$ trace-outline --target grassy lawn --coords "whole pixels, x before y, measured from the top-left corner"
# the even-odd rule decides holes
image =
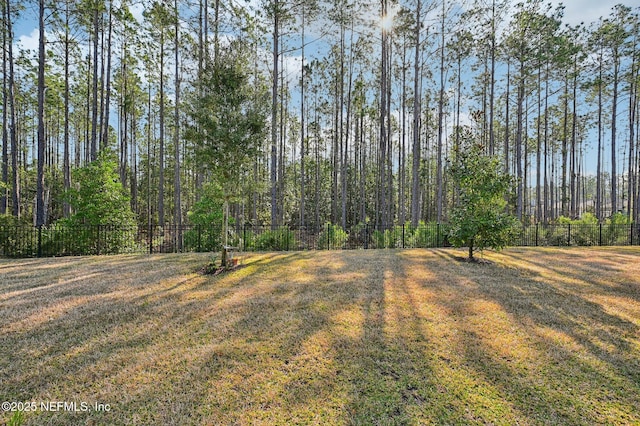
[[[36,412],[24,412],[24,424],[85,425],[138,424],[178,425],[188,424],[640,424],[640,248],[575,249],[514,249],[484,255],[490,262],[472,265],[455,259],[465,251],[445,250],[394,250],[293,252],[245,255],[242,268],[222,276],[203,276],[197,272],[210,258],[200,254],[13,260],[0,260],[0,401],[36,402]],[[8,421],[12,413],[0,412],[0,423]],[[52,403],[56,411],[45,411],[40,403]]]

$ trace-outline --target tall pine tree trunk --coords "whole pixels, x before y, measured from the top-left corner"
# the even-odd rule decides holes
[[[577,179],[576,166],[577,158],[576,160],[577,142],[577,122],[578,118],[577,114],[577,93],[578,79],[577,58],[574,58],[574,70],[572,82],[572,134],[570,160],[570,200],[571,216],[575,218],[579,217],[578,209],[577,196],[578,193],[576,179]]]
[[[420,186],[420,174],[421,152],[420,140],[421,102],[422,97],[420,79],[421,74],[420,59],[420,33],[422,23],[421,18],[421,0],[417,0],[415,26],[414,34],[415,38],[414,67],[414,96],[413,109],[412,132],[412,178],[411,201],[411,222],[414,227],[418,225],[420,218],[421,206],[420,197],[421,193]]]
[[[438,129],[437,154],[436,158],[437,164],[437,174],[436,178],[437,194],[437,222],[441,223],[443,219],[444,197],[443,190],[444,186],[443,171],[443,161],[444,115],[444,94],[445,84],[444,69],[445,47],[445,2],[443,1],[443,7],[441,21],[441,40],[440,63],[440,86],[438,102]]]
[[[543,204],[541,198],[542,194],[541,193],[542,187],[541,177],[542,172],[541,167],[542,160],[541,156],[542,146],[542,101],[541,97],[542,91],[541,83],[542,77],[542,70],[540,65],[538,68],[538,106],[537,135],[536,158],[536,221],[538,222],[542,221],[543,215]]]
[[[634,197],[637,185],[638,177],[635,172],[635,162],[637,150],[635,131],[637,108],[637,53],[634,51],[631,65],[629,91],[629,158],[627,172],[629,179],[629,183],[627,193],[627,214],[630,221],[637,216],[633,212],[637,207]],[[634,38],[637,38],[638,34],[634,34]],[[633,45],[636,45],[635,39]]]
[[[569,93],[569,87],[568,78],[565,76],[565,82],[563,106],[563,130],[561,154],[561,213],[564,217],[569,216],[568,191],[568,145],[569,131],[568,133],[569,109],[568,101]]]
[[[523,181],[522,153],[524,118],[524,107],[525,87],[524,64],[521,64],[518,86],[517,101],[517,114],[516,145],[516,170],[518,182],[517,187],[516,215],[519,220],[522,220],[523,216],[523,197],[524,193],[522,180]]]
[[[106,74],[106,80],[104,92],[104,97],[105,97],[102,129],[101,143],[101,147],[105,147],[108,146],[109,140],[109,125],[110,107],[111,77],[112,43],[112,29],[113,14],[112,5],[110,2],[109,11],[109,15],[107,45],[107,62],[105,74]]]
[[[38,78],[38,118],[37,141],[37,180],[36,195],[35,226],[39,227],[45,225],[46,221],[45,214],[45,190],[44,173],[45,151],[45,127],[44,118],[45,86],[45,23],[44,19],[45,7],[44,0],[39,0],[39,33]]]
[[[278,202],[277,198],[278,190],[277,184],[278,158],[277,146],[278,140],[277,121],[278,91],[279,65],[278,61],[279,57],[279,0],[274,1],[274,17],[273,36],[272,40],[273,44],[273,65],[272,88],[271,121],[271,144],[270,167],[271,199],[271,227],[274,231],[278,224]]]
[[[300,121],[301,125],[300,136],[301,141],[300,148],[300,201],[300,211],[299,224],[303,229],[305,225],[305,178],[305,160],[306,151],[305,140],[305,126],[306,122],[305,111],[305,23],[305,8],[303,2],[302,6],[301,47],[301,101]]]
[[[382,31],[381,46],[380,85],[380,109],[378,167],[378,180],[379,184],[378,199],[376,213],[376,225],[382,227],[383,229],[387,227],[387,183],[385,177],[387,169],[386,165],[387,141],[388,134],[387,129],[387,80],[388,42],[388,36],[387,32],[383,27]],[[387,17],[387,0],[381,0],[381,16]]]
[[[160,67],[159,96],[160,100],[159,111],[159,172],[158,195],[158,216],[159,226],[164,227],[165,223],[164,198],[164,182],[165,184],[164,169],[165,143],[164,138],[165,122],[164,79],[164,28],[162,27],[160,35]]]
[[[598,92],[597,96],[598,98],[598,113],[597,124],[598,132],[597,155],[596,189],[596,202],[595,209],[597,217],[601,222],[603,218],[602,211],[602,138],[603,131],[602,126],[603,104],[603,95],[602,91],[603,77],[602,63],[603,61],[602,50],[600,51],[599,66]]]
[[[494,116],[495,105],[495,79],[496,57],[496,33],[495,24],[496,19],[495,0],[492,1],[491,29],[491,33],[490,37],[491,39],[490,62],[490,83],[489,106],[489,155],[493,156],[495,152]]]
[[[618,199],[617,154],[616,135],[617,137],[617,112],[618,94],[619,68],[620,64],[617,50],[615,50],[613,60],[614,64],[613,77],[613,94],[612,105],[611,128],[611,215],[615,214],[618,210]]]
[[[179,53],[180,49],[179,38],[179,17],[178,0],[174,0],[175,27],[175,32],[174,36],[175,46],[175,99],[174,122],[174,223],[177,228],[177,247],[178,251],[182,251],[183,246],[182,239],[182,211],[181,207],[182,201],[181,196],[180,165],[180,97],[180,70]]]
[[[69,24],[69,1],[65,0],[65,34],[64,73],[65,77],[64,88],[64,157],[63,164],[64,186],[64,191],[69,191],[71,183],[70,168],[70,131],[69,127],[70,107],[70,85],[69,81],[70,75],[69,52],[70,43]],[[70,216],[71,210],[69,203],[65,200],[63,203],[63,214],[65,218]]]
[[[97,4],[95,7],[93,19],[93,63],[92,86],[92,105],[91,109],[92,113],[91,122],[90,153],[90,161],[95,161],[97,157],[98,129],[98,70],[99,22],[100,14]]]
[[[8,168],[8,110],[8,97],[7,46],[8,33],[4,24],[0,30],[2,34],[2,60],[3,58],[2,73],[3,77],[2,82],[2,94],[3,98],[2,111],[2,181],[4,187],[0,196],[0,215],[6,214],[8,207],[8,189],[9,185]],[[7,10],[3,5],[1,14],[3,23],[6,22],[6,16]]]
[[[510,86],[511,82],[510,63],[511,62],[507,61],[507,79],[506,83],[505,106],[505,124],[504,147],[504,173],[509,175],[510,165],[510,123]]]
[[[12,203],[12,215],[19,218],[21,213],[20,204],[20,195],[19,154],[17,134],[15,91],[15,79],[13,53],[13,34],[12,25],[11,0],[5,0],[6,10],[7,52],[9,69],[8,84],[8,93],[9,115],[8,123],[9,129],[9,136],[11,151],[11,159],[12,175],[11,179],[12,189],[11,199]]]

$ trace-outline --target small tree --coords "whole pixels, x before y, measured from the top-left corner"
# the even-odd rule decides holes
[[[196,155],[201,167],[210,173],[211,178],[221,189],[223,221],[222,244],[227,246],[229,215],[229,203],[240,195],[242,179],[248,166],[254,158],[263,142],[267,107],[266,91],[259,81],[252,81],[252,77],[257,78],[246,73],[247,65],[246,50],[240,41],[233,42],[215,61],[210,61],[200,74],[189,115],[191,121],[185,132],[185,137],[194,142]],[[223,252],[223,267],[225,257]]]
[[[99,153],[96,160],[84,167],[74,171],[74,181],[78,183],[68,190],[65,197],[73,209],[73,214],[68,219],[60,221],[73,226],[91,226],[136,227],[135,216],[130,207],[130,199],[128,193],[123,188],[119,178],[118,166],[114,153],[104,150]]]
[[[498,158],[484,155],[482,145],[472,143],[464,149],[455,153],[455,157],[450,171],[456,190],[456,204],[453,209],[450,219],[451,227],[449,234],[449,240],[456,247],[469,247],[468,259],[473,261],[474,249],[482,250],[487,247],[500,250],[510,242],[517,220],[506,212],[506,195],[513,187],[513,178],[502,171],[502,167]]]
[[[97,250],[101,252],[117,253],[131,249],[135,246],[134,234],[137,229],[135,214],[131,211],[129,195],[119,180],[119,171],[115,155],[107,150],[102,150],[96,160],[84,167],[74,170],[74,185],[65,193],[65,199],[73,210],[73,214],[68,218],[62,219],[57,222],[59,232],[69,232],[73,236],[67,241],[74,246],[68,249],[73,253],[82,254]],[[106,227],[109,231],[107,238],[100,241],[94,237],[94,231],[99,232],[101,227]]]

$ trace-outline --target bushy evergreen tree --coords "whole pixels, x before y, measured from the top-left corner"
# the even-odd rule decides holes
[[[76,184],[66,193],[66,199],[72,208],[73,214],[68,218],[59,222],[72,226],[94,226],[131,227],[136,226],[135,216],[130,207],[130,198],[128,194],[123,188],[119,179],[118,164],[114,154],[104,149],[99,154],[96,160],[84,167],[74,170],[74,180]]]
[[[252,81],[252,76],[246,72],[247,66],[246,49],[238,42],[233,42],[228,48],[220,53],[220,58],[208,63],[201,74],[197,83],[198,88],[189,111],[191,122],[185,132],[185,137],[195,143],[195,152],[200,165],[215,183],[219,186],[223,204],[223,245],[227,245],[229,214],[229,203],[241,194],[242,177],[246,173],[263,142],[267,114],[266,91],[261,91],[259,81]]]
[[[474,248],[482,250],[487,247],[499,250],[509,243],[517,220],[506,210],[507,205],[506,196],[513,188],[513,180],[511,176],[504,173],[500,160],[496,157],[484,155],[484,146],[468,140],[466,146],[457,152],[450,171],[456,190],[457,202],[453,209],[450,219],[449,241],[456,247],[461,247],[465,246],[469,248],[469,260],[473,260]]]

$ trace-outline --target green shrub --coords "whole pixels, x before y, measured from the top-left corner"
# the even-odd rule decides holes
[[[283,251],[295,249],[297,245],[293,231],[283,228],[284,229],[268,230],[255,237],[251,248],[260,251]]]
[[[203,186],[200,199],[195,204],[187,214],[187,219],[194,226],[185,233],[185,246],[191,250],[207,252],[221,250],[222,246],[223,200],[222,190],[219,184],[215,182],[209,182]]]
[[[582,216],[579,221],[580,223],[584,224],[593,225],[597,225],[598,223],[598,219],[593,213],[587,212],[582,215]]]
[[[104,225],[84,226],[64,219],[51,226],[42,228],[41,239],[41,248],[43,256],[50,256],[108,254],[130,253],[137,252],[141,249],[136,240],[138,229],[134,226],[120,226]]]
[[[385,240],[388,248],[401,248],[403,244],[403,226],[395,226],[390,228],[385,231]]]
[[[383,231],[378,230],[374,230],[371,235],[371,239],[373,246],[372,248],[397,248],[402,247],[403,243],[403,226],[394,226],[394,227],[387,229]]]
[[[385,232],[377,230],[374,230],[371,234],[371,239],[372,247],[370,248],[378,249],[382,248],[386,248],[386,239]]]
[[[517,223],[516,219],[506,212],[507,202],[505,198],[514,188],[514,182],[511,176],[503,172],[499,157],[484,156],[482,144],[470,138],[464,141],[464,148],[456,153],[449,171],[454,186],[458,195],[457,201],[450,213],[451,226],[448,233],[449,240],[456,247],[468,247],[468,258],[472,260],[475,248],[481,251],[485,248],[501,249],[512,241]]]
[[[106,150],[100,152],[97,160],[82,168],[74,170],[74,182],[78,182],[64,195],[75,213],[68,218],[59,220],[54,225],[42,229],[42,251],[44,255],[114,254],[135,251],[137,247],[136,240],[137,228],[135,216],[130,207],[130,199],[119,180],[118,164],[114,154]]]
[[[443,233],[446,235],[444,231],[444,226],[433,222],[426,223],[422,221],[420,221],[417,227],[413,228],[409,223],[405,227],[405,247],[426,248],[432,248],[440,246],[443,244]]]
[[[0,256],[13,257],[28,257],[37,255],[37,246],[38,242],[37,235],[37,229],[29,225],[22,224],[19,220],[8,215],[0,215]]]
[[[539,245],[560,246],[566,246],[568,243],[567,228],[566,224],[557,225],[553,224],[546,227],[544,232],[542,233],[543,237],[539,242]]]
[[[189,250],[200,252],[208,252],[221,250],[222,246],[221,235],[222,234],[220,225],[212,225],[206,226],[198,225],[191,228],[184,233],[185,247]]]
[[[342,229],[339,225],[329,224],[331,223],[326,223],[323,228],[318,237],[318,243],[317,245],[318,249],[338,249],[343,248],[349,237],[349,234]]]
[[[584,246],[589,246],[598,245],[599,241],[599,228],[598,224],[582,223],[579,221],[571,226],[571,245]]]

